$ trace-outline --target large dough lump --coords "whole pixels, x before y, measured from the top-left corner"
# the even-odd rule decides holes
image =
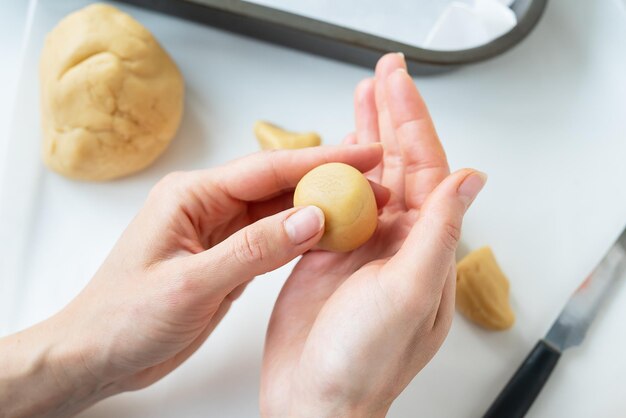
[[[376,229],[377,225],[377,208],[374,194],[368,180],[356,169],[348,165],[340,163],[329,163],[317,167],[305,175],[297,185],[294,195],[294,206],[313,205],[319,207],[325,214],[325,232],[318,245],[323,249],[331,251],[342,252],[350,251],[360,246],[370,238]]]
[[[177,131],[182,116],[184,88],[183,79],[176,65],[147,29],[128,15],[108,5],[94,4],[67,16],[47,36],[40,63],[41,101],[43,136],[43,159],[48,167],[68,177],[86,180],[104,180],[124,176],[142,169],[152,163],[167,147]]]

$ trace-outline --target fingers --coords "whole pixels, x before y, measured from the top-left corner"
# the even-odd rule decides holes
[[[379,210],[385,206],[388,202],[390,198],[391,194],[390,190],[385,187],[370,180],[368,180],[374,194],[377,206]]]
[[[356,136],[359,143],[363,144],[379,142],[378,115],[375,98],[375,78],[368,78],[361,81],[357,86],[355,90],[354,100],[355,118]]]
[[[313,205],[299,208],[293,208],[260,220],[238,231],[210,249],[191,257],[192,275],[198,283],[198,287],[204,289],[208,294],[229,293],[238,286],[256,276],[280,267],[313,247],[322,236],[324,228],[324,216],[322,211]]]
[[[404,166],[400,147],[395,135],[392,123],[390,118],[389,109],[385,92],[385,85],[387,77],[396,70],[400,68],[406,69],[406,66],[403,55],[396,53],[385,54],[378,62],[375,71],[375,101],[378,112],[378,120],[380,140],[384,147],[385,153],[384,153],[381,183],[392,191],[392,196],[390,200],[390,205],[398,204],[403,206],[404,188]]]
[[[361,81],[355,89],[354,100],[356,135],[357,142],[363,144],[380,142],[378,120],[378,112],[375,99],[375,80],[372,78],[368,78]],[[382,163],[367,173],[368,178],[380,183],[382,174]]]
[[[207,176],[233,198],[246,201],[262,200],[295,187],[298,181],[309,171],[319,165],[330,162],[342,162],[353,166],[363,172],[371,169],[379,163],[382,157],[382,148],[377,144],[365,145],[324,146],[295,150],[282,150],[256,153],[232,162],[216,170],[206,170]]]
[[[395,295],[402,300],[408,300],[411,304],[418,298],[420,302],[415,306],[427,306],[435,311],[439,303],[446,278],[454,261],[454,255],[459,238],[464,214],[484,185],[486,178],[485,174],[469,169],[463,169],[449,176],[436,188],[424,203],[418,219],[400,249],[383,268],[383,285],[389,288],[391,294]]]
[[[404,68],[397,68],[387,78],[385,84],[385,95],[391,121],[404,163],[405,187],[405,203],[408,208],[419,208],[432,190],[449,174],[449,170],[445,153],[436,133],[435,129],[427,108],[412,79]]]

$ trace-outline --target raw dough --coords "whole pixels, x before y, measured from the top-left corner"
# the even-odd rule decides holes
[[[460,312],[476,323],[486,328],[494,330],[503,330],[512,327],[515,321],[515,316],[509,304],[509,282],[497,263],[494,255],[489,247],[484,247],[470,253],[457,264],[457,281],[456,304]]]
[[[315,205],[325,213],[325,232],[318,245],[323,249],[331,251],[342,252],[350,251],[360,246],[370,238],[376,229],[377,225],[377,208],[374,194],[368,180],[356,169],[348,165],[340,163],[329,163],[317,167],[305,175],[297,185],[294,195],[294,206]]]
[[[47,36],[40,63],[41,101],[43,136],[43,160],[49,168],[71,178],[86,180],[106,180],[130,174],[148,166],[164,151],[176,133],[182,116],[184,87],[182,76],[175,64],[146,28],[126,14],[109,5],[95,4],[68,15]]]
[[[265,121],[256,121],[254,128],[254,133],[260,145],[263,150],[274,149],[295,149],[318,146],[321,144],[321,138],[317,133],[313,132],[298,133],[287,131],[277,126]]]

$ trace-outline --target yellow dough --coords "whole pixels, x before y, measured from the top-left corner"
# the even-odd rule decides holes
[[[93,4],[65,17],[46,38],[40,62],[41,102],[43,137],[43,160],[49,168],[68,177],[85,180],[105,180],[124,176],[142,169],[151,164],[167,147],[177,131],[183,111],[184,82],[181,74],[173,61],[146,28],[126,14],[109,5]]]
[[[326,250],[338,252],[345,252],[350,251],[362,245],[372,236],[377,226],[377,207],[373,191],[367,179],[356,169],[348,165],[340,163],[329,163],[317,167],[305,175],[297,185],[294,195],[294,206],[300,206],[313,205],[319,207],[325,214],[325,232],[319,243],[319,247]]]
[[[497,263],[492,251],[489,247],[484,247],[470,253],[457,264],[457,282],[456,303],[458,310],[471,320],[484,327],[493,330],[504,330],[512,327],[515,321],[515,316],[509,304],[509,282]]]
[[[321,144],[321,138],[317,133],[313,132],[300,133],[290,132],[268,122],[262,121],[256,121],[254,128],[254,132],[258,142],[263,150],[274,149],[295,149],[318,146]]]

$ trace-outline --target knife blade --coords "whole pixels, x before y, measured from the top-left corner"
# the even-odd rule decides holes
[[[520,366],[485,414],[483,418],[520,418],[524,416],[540,392],[564,351],[569,348],[581,344],[589,328],[617,281],[626,276],[626,226],[621,234],[589,276],[581,284],[572,295],[544,338],[539,341]]]

